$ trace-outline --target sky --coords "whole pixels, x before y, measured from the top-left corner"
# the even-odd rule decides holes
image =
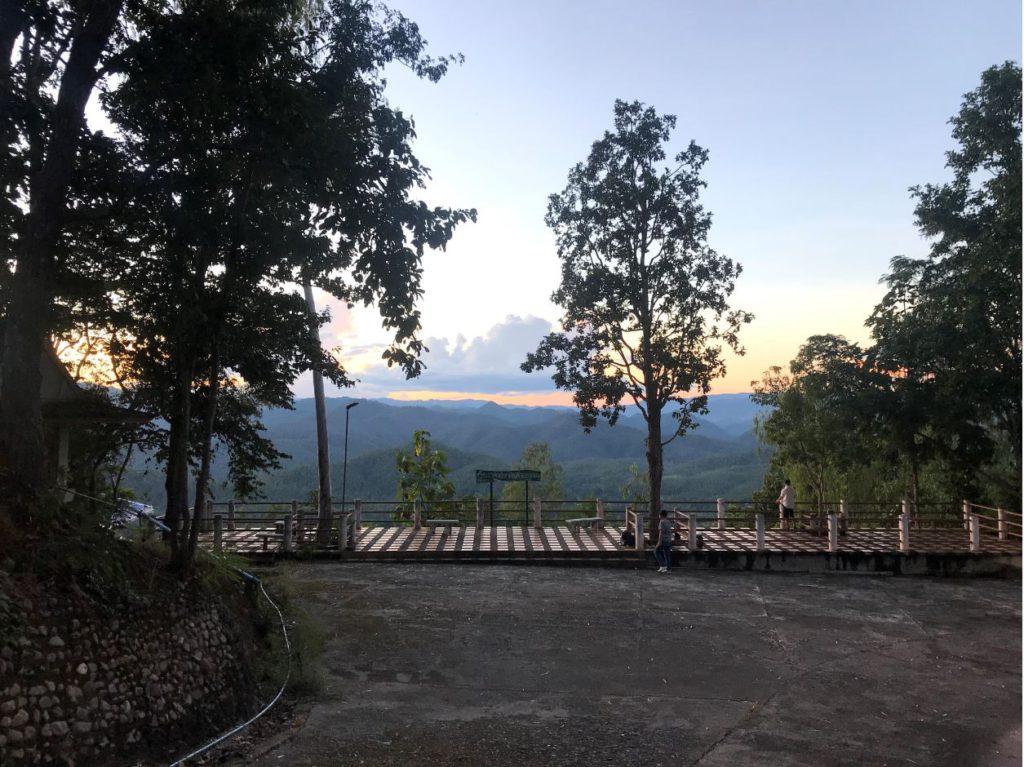
[[[410,382],[379,359],[387,338],[372,308],[351,310],[318,297],[333,313],[321,340],[360,381],[345,393],[328,386],[328,396],[488,399],[508,404],[569,404],[569,395],[555,390],[548,373],[522,374],[518,366],[562,315],[549,298],[560,280],[554,238],[543,222],[548,196],[564,189],[569,169],[586,158],[592,143],[611,127],[614,99],[639,100],[679,119],[667,152],[672,156],[693,140],[710,151],[703,202],[714,216],[708,244],[744,267],[730,304],[756,315],[740,336],[747,354],[729,358],[727,375],[713,383],[713,393],[745,392],[769,365],[786,366],[808,335],[834,332],[863,343],[870,338],[863,323],[885,292],[879,281],[894,255],[925,256],[929,247],[914,225],[911,185],[948,180],[944,153],[953,147],[948,121],[988,66],[1021,58],[1021,4],[1015,0],[925,0],[830,2],[820,0],[681,2],[571,0],[494,3],[475,0],[404,0],[389,3],[418,24],[434,55],[461,52],[466,60],[435,85],[398,66],[388,71],[387,100],[416,121],[415,153],[433,173],[423,198],[431,204],[478,209],[478,222],[460,228],[445,252],[429,253],[424,260],[422,320],[427,370]],[[298,396],[312,395],[308,374],[294,387]]]

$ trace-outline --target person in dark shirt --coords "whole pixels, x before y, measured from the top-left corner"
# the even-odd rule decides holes
[[[655,548],[655,556],[659,566],[658,573],[668,573],[671,566],[671,549],[674,531],[671,521],[667,517],[667,512],[663,509],[660,513],[659,531],[657,544]]]

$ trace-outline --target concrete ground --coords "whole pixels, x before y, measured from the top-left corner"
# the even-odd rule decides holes
[[[874,576],[635,571],[622,569],[392,564],[303,564],[287,566],[302,592],[301,604],[328,630],[326,687],[296,735],[261,755],[256,765],[485,765],[489,767],[547,765],[742,765],[998,767],[1021,764],[1021,581],[952,580]]]

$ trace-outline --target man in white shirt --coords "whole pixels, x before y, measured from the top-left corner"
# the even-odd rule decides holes
[[[795,489],[791,486],[789,478],[787,478],[776,502],[781,506],[781,512],[780,525],[781,529],[788,530],[795,513]]]

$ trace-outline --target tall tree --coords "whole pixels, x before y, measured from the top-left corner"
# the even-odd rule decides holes
[[[810,337],[790,364],[790,374],[786,376],[779,367],[769,368],[760,382],[752,381],[752,401],[770,410],[755,420],[759,440],[773,447],[771,474],[782,470],[793,477],[795,487],[802,494],[810,491],[820,509],[825,500],[835,498],[847,469],[870,456],[867,430],[859,428],[859,414],[868,391],[862,349],[840,336],[825,335]]]
[[[152,20],[149,35],[123,61],[124,84],[104,101],[139,166],[156,168],[145,189],[134,196],[124,222],[129,229],[117,283],[133,340],[123,351],[141,380],[147,381],[169,424],[167,450],[167,523],[178,532],[172,541],[177,563],[186,569],[196,549],[199,513],[188,513],[189,467],[194,466],[196,510],[206,497],[215,434],[227,439],[230,455],[241,455],[232,444],[257,446],[247,422],[257,411],[229,410],[247,416],[228,431],[218,427],[223,394],[235,392],[258,405],[290,406],[290,385],[301,370],[314,366],[341,386],[350,382],[341,365],[321,350],[309,330],[310,314],[295,284],[315,284],[347,303],[378,304],[384,324],[396,337],[385,356],[412,376],[420,370],[417,309],[424,249],[445,246],[457,224],[474,216],[474,212],[427,207],[410,196],[428,173],[411,152],[412,123],[384,102],[381,69],[390,61],[403,61],[427,78],[439,79],[449,60],[429,60],[415,25],[397,14],[384,14],[371,3],[335,1],[307,27],[291,22],[291,2],[236,6],[198,1],[173,14]],[[250,451],[244,455],[273,463],[277,454]]]
[[[40,359],[55,321],[52,304],[64,271],[59,251],[69,219],[69,197],[89,153],[80,151],[86,136],[85,107],[101,75],[101,66],[116,46],[123,0],[93,0],[83,3],[4,1],[0,7],[0,184],[0,245],[3,249],[5,317],[0,404],[0,489],[8,500],[17,500],[10,507],[16,518],[24,518],[48,484],[47,457],[43,436],[40,397]]]
[[[1022,96],[1020,67],[1011,61],[984,71],[979,87],[965,96],[959,113],[950,120],[958,147],[947,153],[947,166],[954,176],[951,182],[913,187],[918,227],[933,243],[927,259],[896,258],[885,280],[889,290],[868,321],[876,342],[871,354],[877,366],[896,378],[905,378],[907,370],[930,395],[937,442],[948,460],[967,471],[976,470],[994,449],[1010,457],[1010,476],[992,477],[1004,502],[1019,504],[1021,481],[1021,208],[1021,118]]]
[[[541,481],[534,486],[535,497],[551,500],[561,499],[564,494],[564,468],[552,460],[550,444],[546,442],[535,442],[527,445],[514,468],[535,470],[541,472]],[[506,483],[502,490],[502,499],[506,501],[521,501],[525,499],[525,485],[519,482]]]
[[[742,354],[737,332],[752,316],[727,304],[742,267],[706,244],[712,216],[700,204],[700,190],[706,185],[699,175],[709,153],[693,142],[665,168],[666,146],[677,119],[636,102],[615,101],[613,130],[594,143],[587,160],[571,169],[566,189],[550,197],[545,223],[555,232],[562,272],[561,283],[551,299],[563,308],[562,331],[548,335],[521,367],[528,372],[554,367],[553,381],[558,388],[573,392],[583,427],[588,430],[603,416],[613,425],[630,401],[638,407],[647,425],[646,451],[651,510],[660,509],[664,446],[696,425],[693,416],[704,413],[712,381],[725,373],[723,346]],[[665,435],[661,417],[674,402],[673,424]],[[656,529],[656,514],[651,514],[652,531]]]
[[[428,504],[438,501],[450,500],[454,498],[455,488],[448,475],[447,456],[442,450],[432,447],[429,432],[425,430],[417,430],[414,434],[411,452],[396,451],[396,466],[399,473],[398,498],[405,506],[406,516],[416,500]]]

